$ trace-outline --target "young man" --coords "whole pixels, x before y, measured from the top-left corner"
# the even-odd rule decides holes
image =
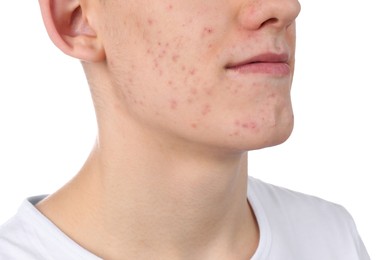
[[[47,30],[53,42],[65,53],[81,60],[89,83],[96,111],[99,132],[96,144],[89,158],[76,177],[53,195],[30,198],[24,202],[16,216],[0,228],[0,259],[224,259],[365,260],[369,258],[349,214],[340,206],[309,196],[276,187],[247,176],[247,151],[280,144],[287,139],[293,127],[293,115],[290,98],[290,90],[294,68],[295,20],[301,7],[296,0],[153,0],[40,0],[41,9]]]

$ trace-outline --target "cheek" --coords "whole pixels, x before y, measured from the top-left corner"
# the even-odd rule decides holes
[[[140,26],[148,28],[138,41],[133,41],[131,36],[121,39],[121,43],[108,57],[109,64],[115,83],[125,99],[127,104],[133,112],[151,113],[155,116],[173,121],[184,121],[191,129],[197,129],[201,123],[213,110],[212,98],[213,94],[213,86],[217,85],[214,78],[204,67],[209,62],[198,57],[202,52],[206,53],[208,44],[201,41],[195,42],[186,35],[177,32],[164,34],[161,25],[151,18],[147,18]],[[211,28],[203,28],[198,30],[200,36],[209,37],[213,32]],[[198,52],[198,56],[193,54]]]

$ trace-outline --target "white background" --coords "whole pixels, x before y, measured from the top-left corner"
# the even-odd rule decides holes
[[[389,186],[390,162],[390,35],[387,0],[301,0],[302,10],[298,23],[297,69],[293,89],[293,99],[296,118],[295,130],[289,141],[280,146],[251,153],[250,173],[265,181],[324,198],[341,204],[347,208],[353,216],[372,259],[390,259],[388,247],[390,230],[390,190]],[[76,173],[85,159],[94,141],[96,130],[92,105],[81,67],[78,62],[65,56],[53,46],[46,35],[40,16],[37,1],[1,1],[0,7],[0,224],[12,215],[26,196],[53,192]]]

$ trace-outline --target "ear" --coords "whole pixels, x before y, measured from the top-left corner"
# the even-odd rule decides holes
[[[105,58],[105,54],[103,44],[99,39],[95,29],[91,23],[93,15],[93,9],[87,9],[86,1],[80,0],[39,0],[40,5],[43,18],[47,31],[54,44],[66,54],[81,60],[83,61],[96,62],[103,61]]]

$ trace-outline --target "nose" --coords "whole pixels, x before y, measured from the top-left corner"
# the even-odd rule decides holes
[[[271,26],[279,29],[286,28],[294,22],[299,13],[301,8],[300,4],[298,0],[246,0],[240,10],[238,19],[241,26],[248,30],[257,30],[265,26]]]

